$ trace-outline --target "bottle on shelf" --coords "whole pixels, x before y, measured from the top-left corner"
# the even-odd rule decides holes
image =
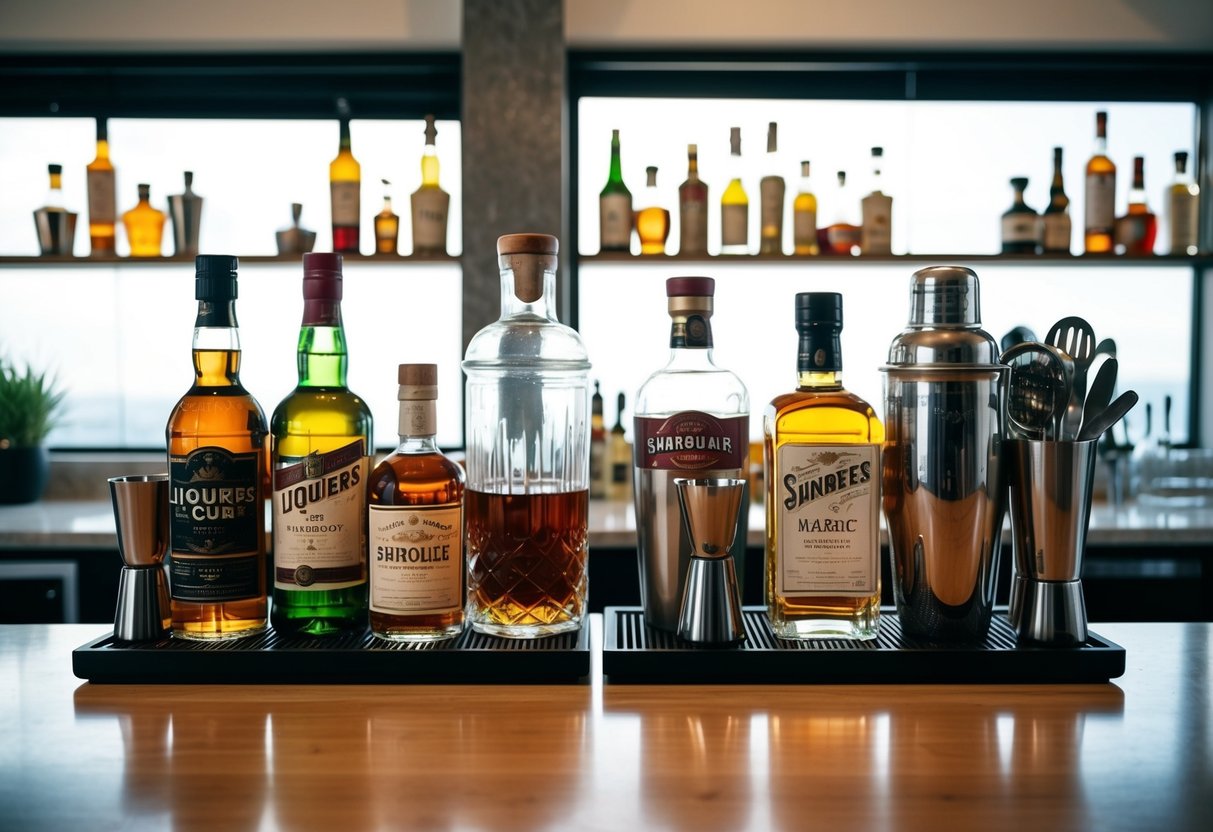
[[[667,307],[671,318],[669,362],[643,382],[634,404],[634,475],[641,595],[646,619],[649,625],[676,632],[682,591],[689,566],[692,547],[683,526],[675,481],[678,477],[715,478],[745,478],[748,468],[749,440],[749,397],[745,386],[737,375],[714,364],[711,322],[714,304],[715,280],[705,277],[677,277],[666,280]],[[743,511],[732,551],[739,575],[743,575],[748,515]]]
[[[89,221],[90,253],[94,256],[113,256],[116,251],[115,243],[117,212],[115,170],[109,156],[109,145],[106,119],[99,117],[96,121],[96,157],[86,166]]]
[[[825,245],[822,252],[838,255],[850,255],[858,253],[861,242],[861,227],[854,222],[855,201],[847,185],[847,176],[845,171],[837,171],[838,190],[836,194],[835,221],[824,229]],[[819,240],[822,235],[819,231]]]
[[[150,202],[150,185],[143,183],[137,185],[139,198],[137,204],[122,215],[123,224],[132,257],[161,257],[164,225],[166,217],[165,213],[153,207]]]
[[[786,188],[784,179],[775,172],[779,170],[777,150],[777,122],[770,122],[768,127],[766,167],[769,172],[760,180],[760,253],[783,254],[783,229],[784,207]]]
[[[366,537],[366,490],[373,450],[372,415],[365,401],[349,390],[347,383],[348,353],[341,312],[343,291],[342,256],[335,253],[310,253],[303,256],[303,312],[297,352],[298,386],[277,405],[270,419],[270,452],[272,477],[273,575],[272,625],[278,633],[321,636],[361,630],[366,626],[367,592]]]
[[[883,164],[883,147],[872,147],[871,154],[873,170],[872,191],[861,200],[862,225],[860,247],[861,253],[867,255],[891,255],[891,226],[893,198],[882,191],[881,173]]]
[[[699,178],[697,155],[697,145],[691,143],[688,147],[688,162],[687,179],[679,186],[680,254],[699,255],[707,255],[708,202],[709,189],[707,184]]]
[[[646,185],[641,197],[642,208],[636,212],[636,229],[640,242],[642,254],[664,254],[670,228],[670,212],[660,206],[656,180],[658,169],[654,166],[647,166],[646,171]]]
[[[1094,151],[1086,166],[1085,181],[1084,252],[1088,254],[1112,254],[1115,217],[1116,167],[1107,154],[1107,113],[1099,110],[1096,114],[1096,138]]]
[[[1025,203],[1024,196],[1029,180],[1024,177],[1016,177],[1009,180],[1015,194],[1012,206],[1001,217],[1001,253],[1006,254],[1038,254],[1040,249],[1041,231],[1042,222],[1039,215]]]
[[[1050,201],[1042,216],[1042,251],[1047,254],[1070,254],[1072,229],[1069,211],[1069,199],[1065,193],[1062,167],[1063,147],[1053,147],[1053,173],[1050,189]]]
[[[376,242],[376,253],[382,255],[394,255],[398,250],[399,216],[393,211],[390,192],[391,182],[386,179],[380,179],[384,188],[383,205],[382,210],[374,217],[374,226]]]
[[[586,612],[590,437],[588,357],[579,333],[557,321],[555,299],[558,241],[548,234],[508,234],[498,239],[502,317],[473,336],[465,356],[466,389],[468,601],[470,621],[478,632],[506,637],[529,638],[579,630]]]
[[[302,203],[291,203],[292,225],[276,231],[276,242],[279,255],[295,255],[310,252],[314,246],[317,232],[304,228],[300,223],[303,207]]]
[[[434,115],[427,115],[425,133],[426,142],[421,160],[422,181],[420,186],[411,196],[411,213],[414,254],[446,254],[446,249],[450,195],[439,186],[439,160],[436,153],[436,128]]]
[[[782,638],[827,638],[874,639],[878,630],[881,590],[879,561],[880,455],[884,429],[870,404],[842,387],[840,333],[842,326],[842,296],[836,293],[797,293],[795,301],[796,328],[799,334],[797,390],[776,397],[766,408],[763,420],[766,503],[766,606],[773,633]]]
[[[730,144],[729,181],[721,200],[721,217],[722,241],[721,254],[749,254],[748,237],[748,198],[741,180],[742,163],[741,158],[741,134],[740,127],[731,127]]]
[[[1146,202],[1144,183],[1144,157],[1138,155],[1134,160],[1134,173],[1126,213],[1117,218],[1115,226],[1115,249],[1118,254],[1143,256],[1153,254],[1155,241],[1157,234],[1157,217],[1149,208]]]
[[[604,401],[600,391],[600,382],[595,381],[591,404],[590,475],[590,499],[601,499],[607,496],[608,477],[607,472],[607,438],[604,416]]]
[[[331,202],[332,234],[333,251],[337,253],[349,253],[358,254],[360,250],[361,166],[352,152],[349,118],[343,117],[339,119],[339,150],[329,167]]]
[[[204,198],[195,193],[192,187],[193,181],[193,171],[184,171],[184,193],[169,196],[168,204],[174,247],[174,254],[178,256],[195,256],[198,252]]]
[[[600,211],[600,250],[604,252],[622,252],[626,253],[630,251],[633,222],[632,196],[623,179],[622,174],[620,147],[620,130],[612,130],[610,165],[607,182],[600,193],[599,203]]]
[[[48,167],[49,189],[43,206],[33,212],[42,255],[72,255],[74,246],[75,227],[77,215],[66,210],[62,189],[62,165],[51,163]]]
[[[265,507],[268,473],[265,417],[261,407],[242,385],[239,374],[241,354],[236,312],[238,258],[224,255],[199,255],[195,260],[195,296],[198,301],[192,351],[195,378],[192,386],[172,409],[166,428],[170,489],[170,548],[169,565],[173,637],[194,640],[224,640],[254,635],[265,630],[267,618]]]
[[[617,420],[610,433],[608,458],[609,462],[610,483],[607,496],[610,500],[626,500],[631,498],[632,472],[633,464],[631,444],[627,441],[623,421],[626,403],[625,394],[621,391],[617,396]]]
[[[817,199],[811,188],[810,177],[810,161],[801,161],[801,178],[798,192],[793,203],[793,231],[794,253],[800,255],[816,255],[820,253],[817,224]]]
[[[1198,225],[1200,190],[1193,177],[1188,171],[1188,152],[1178,151],[1174,154],[1175,178],[1168,191],[1168,220],[1170,232],[1170,243],[1169,252],[1173,255],[1195,255],[1199,253],[1198,240]]]
[[[374,636],[395,641],[436,641],[458,636],[464,627],[467,571],[464,538],[465,475],[461,467],[442,453],[436,445],[437,364],[403,364],[398,367],[399,446],[373,470],[368,488],[369,514],[370,624]],[[423,536],[410,530],[424,528]]]

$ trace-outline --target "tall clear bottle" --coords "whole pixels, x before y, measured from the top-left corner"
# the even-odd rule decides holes
[[[441,453],[436,444],[437,364],[403,364],[398,367],[399,447],[372,471],[369,488],[370,621],[374,636],[397,641],[436,641],[456,637],[463,630],[466,580],[463,515],[465,476],[459,465]]]
[[[893,198],[882,191],[883,147],[872,147],[871,154],[873,171],[872,178],[872,191],[861,200],[861,233],[860,252],[866,255],[891,255],[891,230]]]
[[[411,196],[411,216],[414,254],[446,254],[446,247],[450,195],[439,186],[439,161],[436,150],[436,128],[434,115],[427,115],[425,133],[426,142],[421,160],[422,183]]]
[[[708,204],[709,188],[699,177],[697,154],[697,145],[691,143],[688,147],[688,162],[687,179],[679,186],[680,254],[707,255]]]
[[[616,128],[612,133],[608,179],[600,194],[600,251],[629,253],[633,226],[632,194],[623,181],[621,163],[620,132]]]
[[[346,338],[341,315],[343,286],[341,254],[309,253],[303,256],[303,313],[297,353],[298,386],[277,407],[270,418],[274,557],[272,621],[275,630],[288,634],[326,635],[365,629],[367,607],[366,491],[373,447],[372,415],[365,401],[349,390],[347,383],[348,358]]]
[[[749,200],[741,180],[742,168],[740,127],[732,127],[730,134],[729,180],[721,199],[721,252],[725,254],[749,254],[748,238],[749,216]]]
[[[783,224],[786,187],[784,178],[778,174],[779,162],[777,147],[777,122],[770,122],[768,128],[766,166],[768,173],[760,180],[760,253],[783,254]]]
[[[707,277],[674,277],[665,282],[671,320],[669,362],[646,380],[637,394],[634,415],[635,500],[641,592],[646,620],[650,625],[673,632],[677,627],[680,601],[692,550],[682,522],[675,479],[688,476],[745,478],[749,466],[749,396],[739,376],[714,364],[711,322],[714,305],[715,280]],[[739,575],[743,575],[747,519],[743,511],[732,552]]]
[[[509,637],[530,638],[579,629],[586,610],[590,439],[590,364],[579,333],[557,321],[555,301],[558,241],[547,234],[510,234],[498,239],[502,308],[501,319],[481,330],[470,342],[462,365],[466,375],[468,609],[472,626],[479,632]]]
[[[885,432],[872,406],[843,387],[841,376],[842,295],[835,293],[798,293],[795,300],[796,329],[799,335],[796,390],[774,398],[764,413],[764,479],[766,491],[766,601],[769,620],[776,635],[785,638],[848,638],[862,640],[876,638],[880,611],[880,452]]]
[[[238,638],[264,631],[267,618],[265,523],[265,489],[268,477],[265,416],[258,402],[243,388],[239,376],[241,350],[235,310],[238,258],[224,255],[201,255],[196,258],[195,296],[199,302],[192,347],[195,382],[172,410],[166,428],[170,484],[170,549],[169,564],[173,636],[186,639],[215,640]]]

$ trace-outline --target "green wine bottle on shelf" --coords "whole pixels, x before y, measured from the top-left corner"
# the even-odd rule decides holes
[[[278,633],[323,635],[362,630],[367,624],[366,493],[372,449],[372,416],[366,403],[347,388],[348,355],[340,308],[342,296],[342,259],[339,254],[311,253],[304,255],[304,309],[298,349],[298,385],[275,409],[270,423],[273,490],[273,537],[274,551],[272,625]]]
[[[632,195],[622,178],[619,130],[612,130],[610,166],[607,181],[600,194],[600,251],[630,252],[633,223]]]

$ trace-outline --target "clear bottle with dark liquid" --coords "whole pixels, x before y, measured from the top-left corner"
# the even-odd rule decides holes
[[[473,337],[465,356],[466,385],[468,614],[474,630],[513,638],[532,638],[580,629],[585,610],[587,585],[590,436],[590,365],[579,334],[556,319],[555,294],[558,243],[555,237],[542,234],[511,234],[497,241],[502,289],[502,317]]]

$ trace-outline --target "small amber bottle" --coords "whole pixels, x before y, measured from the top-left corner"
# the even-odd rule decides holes
[[[383,208],[376,216],[374,220],[374,226],[376,242],[376,253],[380,255],[388,255],[397,253],[399,225],[399,216],[393,212],[390,194],[387,189],[392,185],[387,179],[380,180],[385,187]]]
[[[150,186],[146,184],[138,184],[139,201],[136,206],[123,214],[123,223],[130,248],[130,256],[135,257],[161,257],[163,232],[166,216],[164,212],[154,208],[149,201]]]

